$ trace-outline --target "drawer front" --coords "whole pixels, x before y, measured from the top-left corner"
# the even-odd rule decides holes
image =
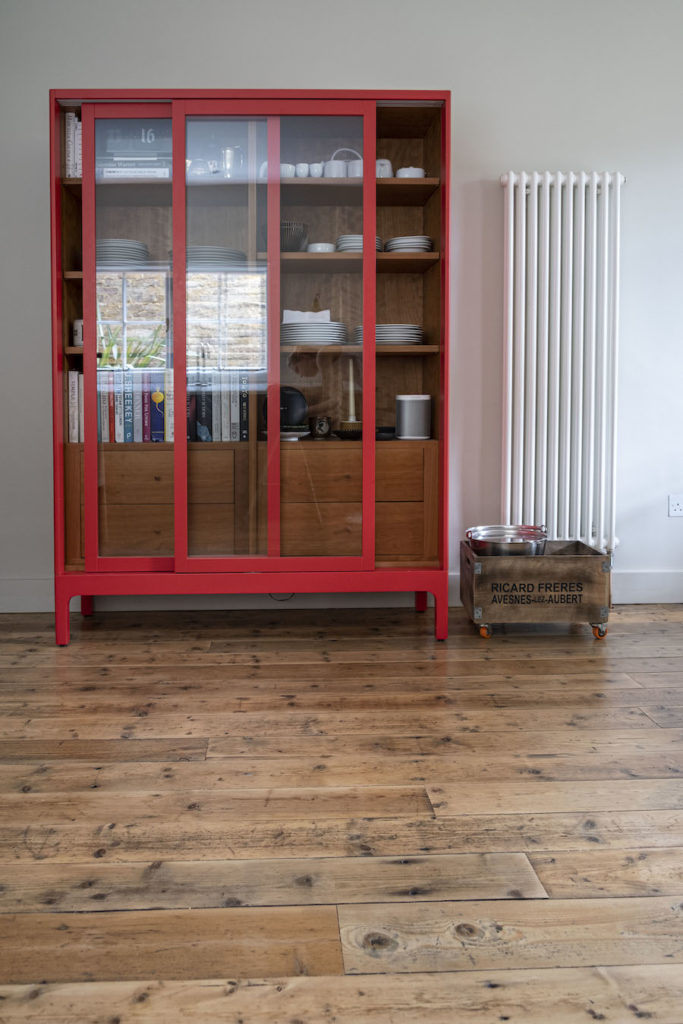
[[[172,505],[174,499],[173,486],[173,451],[135,450],[131,444],[118,450],[106,449],[99,454],[99,492],[101,505],[142,505],[163,504]]]
[[[315,504],[309,502],[291,503],[281,506],[281,554],[286,557],[299,556],[305,557],[318,556],[360,556],[362,552],[362,507],[360,502],[329,503]]]
[[[172,556],[174,546],[174,533],[173,505],[169,504],[160,505],[150,504],[127,504],[111,505],[100,505],[99,514],[99,554],[105,557]]]
[[[422,445],[405,443],[399,446],[385,442],[376,445],[376,501],[381,502],[422,502],[424,498],[424,449]]]
[[[213,449],[210,444],[204,448],[188,447],[188,500],[190,504],[232,504],[235,499],[235,454],[233,450]]]
[[[218,557],[236,554],[235,537],[235,504],[219,504],[214,502],[205,504],[191,504],[188,508],[188,549],[190,556]]]
[[[376,558],[419,558],[426,557],[424,550],[424,504],[416,502],[376,502]]]
[[[319,441],[317,449],[291,447],[281,450],[281,502],[286,503],[347,502],[360,502],[362,491],[362,455],[360,447],[349,448],[330,446],[324,441]]]

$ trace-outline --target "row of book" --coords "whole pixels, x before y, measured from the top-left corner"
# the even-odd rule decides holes
[[[172,442],[174,438],[174,413],[173,370],[107,369],[98,369],[97,379],[98,441],[103,443]],[[187,440],[204,442],[221,441],[247,441],[249,436],[249,373],[243,370],[211,370],[198,369],[189,371],[187,383]],[[82,442],[84,438],[84,409],[83,374],[77,371],[68,371],[68,440],[72,443]]]
[[[82,178],[82,124],[76,113],[67,112],[65,118],[65,177],[70,178]]]

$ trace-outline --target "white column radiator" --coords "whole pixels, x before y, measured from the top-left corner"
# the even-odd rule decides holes
[[[508,173],[500,179],[505,191],[505,338],[503,408],[502,522],[546,525],[550,539],[576,539],[610,552],[615,548],[616,389],[619,315],[620,196],[624,178],[620,173]]]

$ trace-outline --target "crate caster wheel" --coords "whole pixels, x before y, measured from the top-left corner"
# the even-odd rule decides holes
[[[490,639],[492,636],[492,630],[490,626],[486,625],[479,626],[479,632],[480,636],[484,639]]]
[[[604,639],[606,636],[608,631],[606,626],[601,624],[596,624],[592,626],[593,634],[596,639]]]

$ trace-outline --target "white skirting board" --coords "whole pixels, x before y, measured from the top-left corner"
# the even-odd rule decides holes
[[[163,609],[250,609],[271,610],[278,605],[276,599],[263,595],[227,596],[179,596],[101,597],[96,600],[99,607],[113,610],[134,609],[140,610]],[[618,604],[663,603],[683,603],[683,570],[663,571],[614,571],[612,575],[613,603]],[[0,613],[52,612],[54,607],[52,578],[30,579],[0,579]],[[295,595],[289,600],[281,602],[282,608],[401,607],[413,607],[412,594],[367,593],[363,594],[323,594]],[[459,592],[459,574],[454,572],[449,575],[449,604],[454,607],[460,605]],[[79,601],[73,600],[72,610],[77,610]]]

